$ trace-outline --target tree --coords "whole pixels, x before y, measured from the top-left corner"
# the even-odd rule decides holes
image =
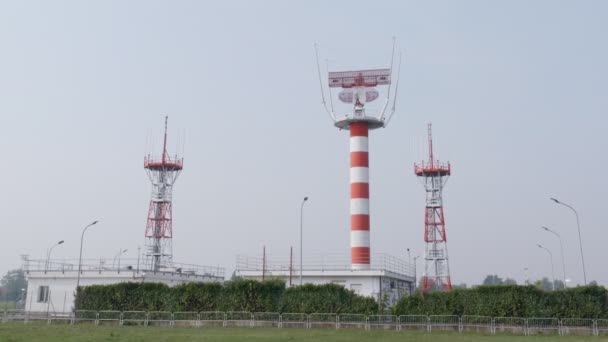
[[[546,291],[550,291],[553,290],[553,286],[551,281],[546,277],[543,278],[534,282],[534,285],[539,288]]]
[[[505,285],[517,285],[517,281],[513,279],[509,278],[506,278],[503,283]]]
[[[483,285],[503,285],[504,282],[503,282],[502,278],[501,278],[496,275],[487,275],[484,280],[483,283]]]
[[[15,302],[22,298],[22,289],[25,289],[27,286],[27,282],[25,278],[25,275],[22,269],[15,269],[7,272],[0,280],[0,285],[2,288],[2,299],[8,301]]]

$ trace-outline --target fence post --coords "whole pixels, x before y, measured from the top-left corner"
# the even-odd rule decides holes
[[[463,329],[462,316],[459,316],[459,320],[458,322],[459,324],[458,329],[459,333],[463,331]]]
[[[495,318],[493,317],[491,321],[491,334],[493,335],[497,334],[496,333]]]
[[[430,318],[429,316],[426,316],[427,320],[427,332],[430,333],[432,332],[432,328]]]
[[[593,335],[595,336],[599,336],[599,333],[597,324],[597,320],[593,320]]]

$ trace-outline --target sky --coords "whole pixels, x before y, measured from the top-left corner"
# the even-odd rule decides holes
[[[305,195],[310,198],[304,209],[304,257],[318,253],[349,254],[349,133],[335,128],[321,105],[314,46],[317,42],[331,69],[389,67],[393,35],[403,55],[395,116],[387,127],[370,132],[371,251],[407,258],[406,249],[423,256],[425,190],[413,173],[413,163],[425,158],[426,123],[432,122],[436,157],[452,164],[452,175],[443,191],[452,283],[480,284],[488,273],[524,281],[527,267],[530,280],[552,275],[549,257],[537,244],[544,245],[553,252],[556,279],[562,277],[558,238],[539,228],[547,225],[563,237],[566,273],[572,284],[582,284],[583,278],[575,216],[569,209],[549,201],[553,196],[579,210],[587,278],[608,286],[605,263],[608,234],[606,220],[608,182],[602,172],[607,169],[608,86],[607,3],[603,1],[125,1],[1,1],[0,6],[0,141],[3,163],[2,172],[0,274],[21,266],[20,255],[44,259],[47,249],[59,239],[66,242],[53,250],[53,258],[77,259],[82,228],[94,219],[101,222],[86,232],[83,259],[112,258],[120,248],[128,250],[124,258],[136,258],[138,245],[142,247],[151,187],[142,165],[145,153],[159,154],[164,116],[169,114],[169,148],[184,155],[184,169],[174,187],[174,260],[183,262],[225,267],[230,276],[237,254],[260,255],[264,245],[269,256],[288,257],[289,247],[299,245],[300,202]]]

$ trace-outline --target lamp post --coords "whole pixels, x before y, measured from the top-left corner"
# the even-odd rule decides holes
[[[419,254],[418,256],[414,256],[414,289],[418,288],[417,287],[417,260],[420,256]]]
[[[81,235],[80,250],[79,258],[78,269],[77,281],[76,290],[78,290],[80,279],[81,271],[82,255],[82,251],[84,234],[88,228],[98,223],[98,221],[93,221],[93,222],[86,226],[83,230]]]
[[[304,197],[301,204],[300,219],[300,274],[299,278],[300,286],[302,286],[302,270],[303,264],[302,260],[303,250],[303,212],[304,204],[308,201],[308,197]]]
[[[408,259],[408,263],[412,264],[411,263],[411,261],[410,250],[411,249],[407,248]]]
[[[45,266],[45,273],[47,272],[50,260],[50,256],[53,249],[58,246],[64,243],[64,240],[61,240],[50,247],[47,252],[47,256]]]
[[[121,250],[123,249],[119,249],[119,250],[118,254],[116,254],[113,260],[113,264],[112,266],[114,267],[116,259],[118,258],[118,270],[120,267],[120,258],[123,253],[127,252],[127,249]]]
[[[554,198],[549,198],[557,204],[560,204],[567,207],[573,211],[576,217],[577,226],[578,230],[579,241],[579,245],[581,257],[582,265],[584,280],[584,284],[587,285],[587,281],[586,274],[585,264],[583,252],[582,241],[581,234],[579,217],[578,213],[572,206],[562,202]]]
[[[546,248],[539,244],[537,244],[538,247],[548,252],[550,256],[551,266],[551,272],[553,281],[552,282],[553,285],[552,286],[553,290],[555,290],[555,285],[554,268],[552,254],[550,250]]]
[[[553,234],[558,237],[560,244],[560,250],[562,263],[563,281],[563,285],[565,289],[566,287],[566,276],[565,263],[563,245],[561,237],[561,235],[555,231],[545,226],[542,226],[541,229],[542,229]]]

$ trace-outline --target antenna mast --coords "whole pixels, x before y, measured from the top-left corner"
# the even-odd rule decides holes
[[[423,286],[423,293],[432,289],[444,291],[448,291],[452,289],[449,267],[448,251],[447,246],[447,237],[445,227],[445,219],[443,209],[442,194],[443,188],[448,178],[451,174],[451,168],[450,163],[443,163],[434,160],[432,138],[432,127],[429,122],[428,127],[429,159],[427,163],[423,161],[419,164],[414,165],[415,175],[422,179],[425,187],[426,195],[424,240],[426,245],[425,254],[425,270],[422,278]]]
[[[173,186],[179,174],[183,168],[183,159],[176,156],[172,159],[167,152],[167,138],[168,116],[165,116],[165,128],[162,154],[160,158],[156,158],[149,155],[144,158],[144,167],[151,182],[152,188],[146,228],[145,232],[146,242],[146,261],[150,268],[148,269],[157,271],[163,268],[168,268],[172,267],[172,234],[173,230],[172,221],[172,192]]]
[[[428,135],[429,153],[429,164],[432,166],[434,164],[433,151],[432,129],[432,125],[430,122],[428,125]]]

